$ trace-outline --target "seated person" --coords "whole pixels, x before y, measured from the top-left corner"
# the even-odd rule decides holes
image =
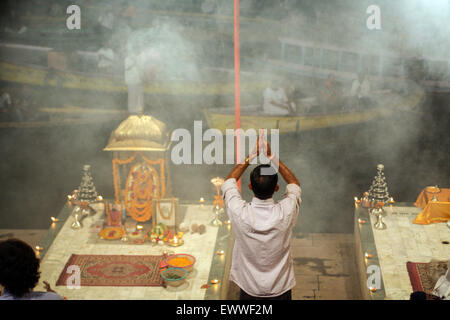
[[[358,106],[368,106],[372,104],[372,100],[370,98],[371,88],[370,83],[366,74],[362,73],[358,73],[358,78],[353,81],[351,90],[350,92],[350,96],[355,104]]]
[[[98,64],[97,66],[99,70],[99,71],[107,73],[112,71],[113,67],[115,63],[115,56],[114,51],[105,44],[97,51],[98,60]]]
[[[8,92],[3,92],[0,97],[0,120],[3,121],[9,121],[10,115],[10,111],[12,103],[10,95]]]
[[[3,295],[0,296],[0,300],[60,300],[64,299],[53,291],[48,283],[44,282],[47,292],[43,292],[33,291],[33,289],[39,281],[40,274],[39,270],[40,262],[33,249],[26,243],[17,239],[9,239],[0,242],[0,285],[4,287]]]
[[[113,29],[114,25],[115,19],[114,11],[112,9],[108,8],[106,9],[101,11],[101,12],[98,19],[98,28],[100,29],[100,33],[111,33]]]
[[[450,300],[450,261],[449,259],[447,266],[448,268],[445,274],[440,277],[436,283],[434,288],[433,290],[433,294],[443,300]]]
[[[264,113],[268,114],[279,115],[286,115],[290,114],[295,113],[295,103],[289,101],[285,91],[276,81],[272,81],[271,86],[265,89],[263,96],[263,109]]]
[[[0,111],[8,110],[12,103],[11,100],[10,94],[7,92],[3,92],[0,97]]]
[[[324,83],[323,87],[320,91],[319,99],[320,101],[320,105],[327,110],[331,110],[333,108],[339,107],[341,103],[342,96],[339,88],[338,87],[333,74],[329,74],[328,78]]]

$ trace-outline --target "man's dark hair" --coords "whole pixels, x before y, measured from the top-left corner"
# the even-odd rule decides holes
[[[35,287],[39,279],[40,275],[39,269],[40,261],[37,257],[32,247],[26,243],[18,239],[9,239],[0,242],[0,284],[10,293],[15,296],[20,297],[29,292]]]
[[[263,200],[271,198],[275,191],[276,186],[278,181],[278,176],[274,168],[267,164],[257,166],[251,173],[250,176],[250,180],[253,192],[255,196],[259,199]],[[273,172],[273,174],[267,174],[261,175],[261,168],[265,168],[264,173],[268,173],[266,171]]]

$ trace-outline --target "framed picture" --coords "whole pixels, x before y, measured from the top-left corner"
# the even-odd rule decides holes
[[[176,218],[178,211],[178,198],[161,198],[163,199],[158,199],[154,201],[155,209],[154,211],[155,215],[155,224],[162,223],[170,227],[176,227]]]

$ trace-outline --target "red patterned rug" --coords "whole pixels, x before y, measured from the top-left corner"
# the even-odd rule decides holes
[[[447,261],[433,261],[428,263],[423,263],[407,262],[407,268],[410,280],[412,286],[413,292],[420,291],[426,292],[427,296],[433,295],[431,294],[437,281],[440,275],[444,274],[447,269]]]
[[[66,285],[68,278],[74,275],[74,271],[67,273],[67,269],[72,265],[76,265],[80,268],[81,276],[81,286],[161,286],[163,283],[160,273],[159,263],[164,260],[164,256],[136,255],[78,255],[72,254],[60,275],[56,285]]]

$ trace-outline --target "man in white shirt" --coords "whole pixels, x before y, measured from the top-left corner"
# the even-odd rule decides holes
[[[260,165],[251,172],[249,187],[255,195],[250,203],[243,200],[236,183],[249,165],[250,161],[259,154],[259,140],[257,150],[245,159],[245,163],[236,165],[221,186],[228,215],[232,223],[235,239],[230,276],[230,280],[234,282],[241,288],[240,299],[245,300],[265,299],[274,300],[291,300],[291,290],[296,284],[290,248],[292,230],[296,223],[301,199],[301,190],[299,181],[283,162],[271,154],[269,145],[267,141],[263,141],[267,156],[278,168],[287,185],[284,198],[276,204],[272,198],[273,194],[279,189],[277,172],[269,165]],[[262,170],[274,172],[269,176]]]
[[[353,99],[353,103],[358,107],[367,107],[372,105],[373,103],[370,97],[371,89],[370,83],[366,74],[358,73],[358,78],[353,81],[352,86],[350,93],[351,98]]]
[[[295,103],[291,102],[290,104],[284,89],[280,86],[274,81],[272,81],[271,86],[265,89],[263,96],[263,109],[264,113],[268,114],[279,115],[287,115],[291,113],[295,113]]]
[[[365,74],[360,73],[359,75],[358,73],[358,78],[353,81],[350,95],[353,97],[357,97],[359,99],[366,97],[368,97],[370,93],[370,83]]]
[[[97,66],[100,71],[108,73],[111,72],[115,63],[115,55],[113,50],[105,45],[104,44],[97,52],[98,60],[98,64]]]

